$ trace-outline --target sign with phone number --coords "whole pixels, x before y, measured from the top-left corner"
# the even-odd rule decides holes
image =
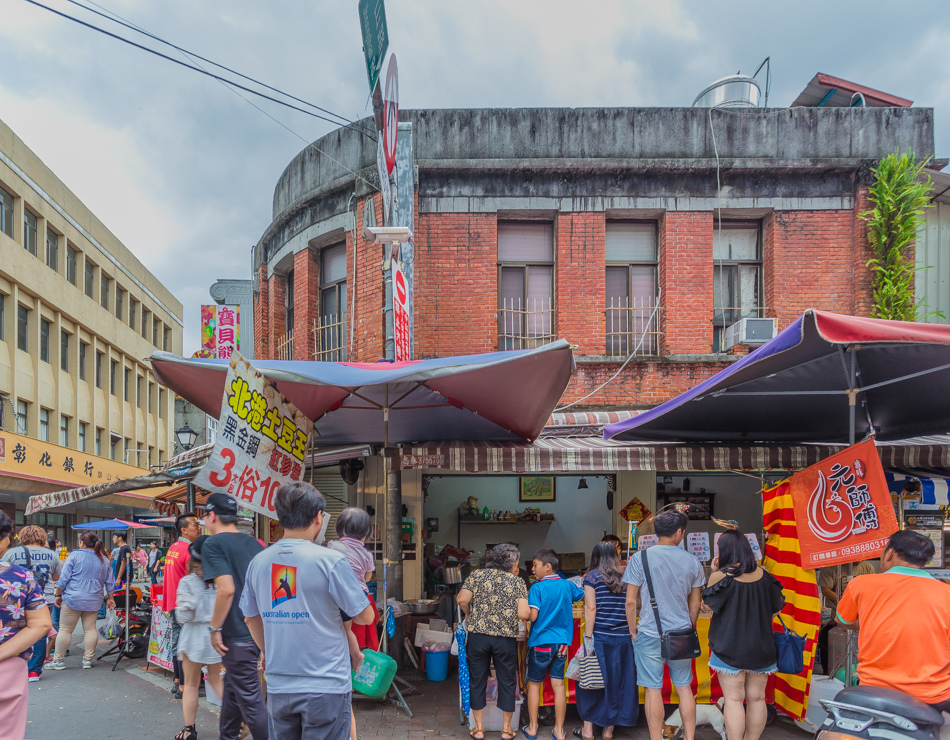
[[[273,518],[275,513],[274,496],[280,485],[301,479],[312,422],[280,393],[275,386],[236,352],[231,355],[215,447],[208,461],[195,478],[194,485],[212,493],[224,493],[234,497],[240,506]]]

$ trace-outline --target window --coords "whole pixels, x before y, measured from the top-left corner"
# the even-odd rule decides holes
[[[66,372],[69,372],[69,340],[70,336],[66,331],[61,331],[61,348],[60,353],[61,369]]]
[[[154,385],[153,383],[149,382],[147,392],[147,413],[154,413],[153,399]]]
[[[151,445],[146,449],[148,450],[147,455],[148,455],[147,462],[148,467],[151,467],[153,458],[154,449]]]
[[[95,456],[102,456],[102,436],[103,428],[96,428],[95,437]]]
[[[742,318],[761,316],[763,311],[761,304],[762,287],[762,256],[760,226],[758,222],[722,222],[713,234],[713,352],[722,351],[724,329]]]
[[[116,388],[118,365],[117,361],[111,361],[110,378],[110,391],[111,395],[116,396]]]
[[[346,335],[346,315],[347,297],[345,244],[324,248],[321,253],[320,278],[320,314],[318,360],[331,361],[346,361],[345,339]]]
[[[147,339],[148,333],[148,317],[149,313],[143,304],[142,308],[141,325],[141,336],[145,339]]]
[[[205,439],[206,443],[214,443],[216,440],[218,428],[218,419],[214,418],[210,416],[206,416],[206,434]]]
[[[111,437],[110,444],[110,457],[112,460],[116,460],[117,454],[117,446],[120,438],[115,437]]]
[[[13,226],[13,210],[14,198],[12,194],[0,187],[0,230],[9,237],[13,238],[14,233]]]
[[[29,312],[27,308],[18,304],[17,321],[17,347],[24,352],[28,351],[28,324]]]
[[[67,244],[66,276],[68,281],[75,286],[77,285],[77,274],[78,252],[71,245]]]
[[[79,378],[82,382],[86,380],[86,372],[85,368],[86,362],[86,356],[88,345],[87,343],[80,341],[79,350]]]
[[[142,394],[141,392],[142,388],[142,380],[141,376],[136,376],[136,407],[141,408],[141,404]]]
[[[161,322],[157,318],[153,318],[153,337],[152,342],[154,347],[158,348],[159,344],[159,339],[158,341],[159,334],[159,330]]]
[[[607,222],[605,254],[606,262],[606,355],[627,355],[636,350],[639,355],[654,355],[658,350],[656,318],[650,323],[656,303],[657,273],[657,226],[653,223],[625,222]]]
[[[7,297],[0,293],[0,341],[4,341],[5,337],[5,331],[4,327],[5,323],[5,298]]]
[[[120,321],[124,319],[123,311],[126,291],[117,285],[116,288],[115,315]]]
[[[110,287],[111,279],[106,275],[101,273],[101,289],[100,302],[102,307],[108,309],[110,308]]]
[[[78,450],[82,452],[86,452],[86,440],[87,422],[79,422],[78,431]]]
[[[136,324],[137,308],[138,302],[134,299],[130,297],[129,302],[129,324],[131,329],[134,330],[136,329]]]
[[[86,295],[90,298],[94,298],[94,287],[95,265],[87,257],[84,262],[84,290]]]
[[[40,324],[40,359],[45,362],[49,363],[49,345],[50,323],[42,318]]]
[[[169,351],[170,343],[170,329],[166,326],[163,331],[163,351]]]
[[[124,453],[123,462],[129,465],[129,454],[132,449],[131,439],[125,437],[124,444]]]
[[[58,273],[58,234],[47,228],[46,239],[46,265]]]
[[[60,445],[64,447],[68,447],[68,436],[69,418],[64,415],[61,416],[60,431]]]
[[[24,209],[24,247],[32,256],[37,256],[37,216],[27,209]]]
[[[159,418],[163,418],[164,416],[165,394],[165,390],[160,387],[158,394],[158,414]]]
[[[39,438],[43,441],[49,442],[49,410],[41,407],[40,414],[40,421]]]
[[[102,379],[103,353],[96,351],[95,368],[95,387],[101,389],[102,387]]]
[[[130,389],[130,371],[127,367],[124,371],[124,399],[127,403],[129,401]]]
[[[499,349],[521,349],[539,346],[553,340],[553,281],[554,263],[553,224],[538,222],[498,222],[498,245]]]
[[[17,404],[17,430],[19,434],[27,435],[28,423],[28,406],[26,401],[18,399]]]

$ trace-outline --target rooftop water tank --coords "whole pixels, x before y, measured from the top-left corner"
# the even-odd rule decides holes
[[[760,86],[756,79],[745,75],[737,74],[730,76],[724,77],[711,84],[698,95],[693,102],[692,107],[705,108],[724,108],[731,109],[756,108],[760,106],[761,90]]]

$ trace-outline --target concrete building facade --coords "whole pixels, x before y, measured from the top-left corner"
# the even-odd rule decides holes
[[[69,487],[77,461],[94,475],[77,478],[94,482],[120,475],[133,474],[169,459],[173,451],[174,396],[157,383],[144,359],[156,349],[182,352],[182,305],[8,127],[0,122],[0,433],[6,440],[0,450],[0,500],[20,518],[27,495]],[[18,445],[52,461],[62,457],[58,470],[49,470],[46,481],[18,473],[18,468],[33,462],[28,454],[22,463],[12,456]]]

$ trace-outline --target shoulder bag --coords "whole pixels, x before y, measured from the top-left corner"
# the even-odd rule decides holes
[[[648,563],[647,550],[643,550],[641,557],[646,581],[650,591],[650,601],[656,622],[661,644],[661,657],[665,660],[684,660],[700,657],[701,649],[698,634],[695,628],[672,630],[664,632],[662,627],[654,589]]]
[[[773,632],[773,639],[775,644],[777,669],[779,673],[796,675],[802,672],[804,668],[804,654],[806,638],[791,631],[785,625],[779,613],[778,618],[783,630],[779,632]]]
[[[585,639],[575,659],[579,665],[579,675],[578,682],[581,688],[585,690],[601,690],[605,688],[605,683],[599,660],[592,646],[589,650]],[[579,652],[583,651],[582,656]]]

